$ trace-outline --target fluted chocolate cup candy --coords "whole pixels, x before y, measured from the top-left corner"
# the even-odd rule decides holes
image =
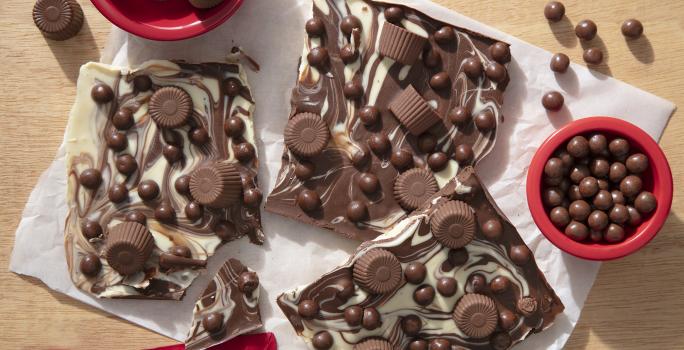
[[[123,222],[111,228],[106,240],[105,253],[107,261],[111,267],[123,275],[130,275],[142,271],[145,263],[150,256],[155,245],[153,237],[146,227],[136,222]]]
[[[233,163],[222,162],[212,163],[199,168],[192,173],[189,184],[192,197],[201,204],[211,207],[220,208],[226,208],[235,204],[241,199],[242,187],[241,175]]]
[[[76,35],[82,27],[84,22],[84,16],[81,6],[74,0],[39,0],[34,4],[33,13],[33,19],[35,24],[44,36],[49,39],[59,41],[68,39]]]

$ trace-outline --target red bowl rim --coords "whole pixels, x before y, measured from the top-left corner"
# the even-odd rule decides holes
[[[583,118],[566,125],[552,134],[544,141],[535,154],[528,170],[526,189],[528,203],[533,219],[545,237],[557,247],[566,252],[580,258],[601,261],[611,260],[623,257],[635,252],[644,246],[653,239],[663,226],[671,209],[673,194],[673,181],[670,166],[662,150],[651,136],[638,127],[621,119],[600,116]],[[639,145],[649,158],[650,164],[654,171],[653,182],[658,182],[660,187],[656,211],[651,216],[631,237],[621,243],[601,245],[576,242],[564,235],[550,220],[541,199],[541,184],[544,165],[558,147],[575,135],[593,131],[602,131],[623,135],[633,140]]]
[[[116,26],[132,34],[148,39],[162,41],[173,41],[186,39],[198,36],[212,30],[222,24],[234,14],[243,5],[243,0],[228,0],[229,4],[221,11],[203,21],[181,27],[165,28],[154,27],[149,25],[132,20],[113,6],[107,0],[90,0],[93,4],[103,16]]]

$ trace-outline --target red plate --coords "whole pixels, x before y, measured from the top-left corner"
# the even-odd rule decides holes
[[[91,0],[97,9],[114,24],[120,28],[138,36],[154,40],[168,41],[185,39],[200,35],[209,31],[220,25],[233,15],[243,3],[243,0],[226,0],[217,6],[209,9],[198,9],[194,7],[186,0]]]
[[[567,125],[553,133],[538,149],[529,167],[526,188],[529,208],[536,224],[548,240],[564,251],[578,257],[591,260],[611,260],[626,256],[637,251],[653,239],[663,226],[671,209],[673,194],[673,181],[670,167],[664,154],[655,141],[641,129],[632,124],[620,119],[605,117],[591,117],[578,120]],[[576,135],[585,135],[594,132],[601,132],[609,138],[618,136],[630,141],[631,151],[644,153],[649,159],[649,169],[642,176],[644,189],[653,193],[658,202],[656,210],[637,228],[625,229],[628,236],[623,242],[617,244],[577,242],[569,238],[551,222],[541,199],[542,179],[543,170],[546,162],[559,147]]]

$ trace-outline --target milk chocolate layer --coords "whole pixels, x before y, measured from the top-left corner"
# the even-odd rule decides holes
[[[267,210],[359,240],[373,239],[406,216],[416,205],[400,205],[401,197],[395,196],[395,181],[401,173],[414,169],[430,171],[440,189],[464,167],[478,162],[493,147],[497,126],[503,119],[501,112],[502,93],[506,83],[492,80],[484,74],[471,78],[466,74],[465,60],[476,61],[481,69],[495,63],[490,48],[494,44],[508,46],[485,36],[440,22],[410,8],[399,6],[385,13],[388,5],[368,0],[314,1],[312,17],[308,22],[305,46],[292,95],[288,126],[303,114],[321,118],[331,133],[324,148],[306,154],[292,141],[291,128],[286,129],[286,147],[276,185],[265,204]],[[322,205],[309,206],[296,199],[304,192]],[[477,114],[489,115],[486,127],[477,128],[474,121]],[[458,107],[463,117],[457,125],[448,117]],[[412,92],[410,100],[402,97],[404,91]]]
[[[355,254],[343,265],[324,275],[315,282],[279,296],[278,303],[296,331],[312,349],[358,349],[372,338],[389,343],[392,349],[409,349],[411,343],[430,344],[430,348],[505,349],[550,326],[556,316],[564,310],[563,305],[538,268],[532,254],[514,228],[496,206],[471,169],[467,168],[420,208],[394,226],[390,231],[374,240],[362,243]],[[442,227],[445,217],[452,213],[463,215],[462,210],[469,210],[475,222],[474,238],[462,248],[449,248],[434,230]],[[380,256],[386,261],[398,261],[403,272],[401,280],[390,289],[369,289],[365,276],[359,276],[358,270],[368,270],[369,262]],[[387,282],[399,272],[376,263],[373,277]],[[299,305],[318,311],[314,316],[302,317]],[[459,221],[453,221],[452,230],[459,231]]]
[[[67,201],[69,209],[65,225],[66,256],[72,280],[81,289],[99,297],[179,299],[204,266],[206,261],[221,244],[247,235],[254,244],[263,243],[259,208],[260,192],[257,185],[258,162],[254,146],[253,119],[254,103],[242,69],[238,64],[190,64],[165,61],[149,61],[134,71],[91,62],[83,66],[78,82],[76,101],[70,116],[66,137],[66,159],[68,175]],[[217,187],[201,178],[194,185],[209,192],[218,191],[214,198],[194,198],[191,188],[193,175],[201,169],[230,168],[229,181],[219,181]],[[143,235],[116,235],[113,229],[126,220],[138,223],[149,241],[141,241]],[[181,114],[178,122],[170,123],[166,117]],[[79,267],[86,256],[88,259],[83,272]],[[94,261],[98,256],[102,263],[98,270]]]

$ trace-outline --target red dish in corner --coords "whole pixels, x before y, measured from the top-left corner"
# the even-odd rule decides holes
[[[536,224],[547,239],[563,251],[578,257],[591,260],[603,261],[615,259],[634,253],[653,239],[663,226],[671,209],[673,194],[673,181],[670,167],[664,154],[656,142],[641,129],[630,123],[619,119],[607,117],[590,117],[575,121],[558,130],[549,137],[540,147],[533,158],[528,171],[526,189],[529,208]],[[655,196],[658,202],[656,210],[622,242],[610,244],[577,242],[568,237],[551,222],[541,197],[543,171],[546,162],[556,150],[574,136],[587,134],[594,132],[603,133],[610,138],[619,136],[629,141],[632,150],[644,153],[649,159],[649,169],[644,175],[644,189],[651,191]]]
[[[91,0],[95,7],[111,22],[118,27],[132,34],[152,40],[169,41],[186,39],[203,34],[217,27],[233,15],[243,4],[243,0],[226,0],[211,9],[198,9],[194,7],[186,0]]]

